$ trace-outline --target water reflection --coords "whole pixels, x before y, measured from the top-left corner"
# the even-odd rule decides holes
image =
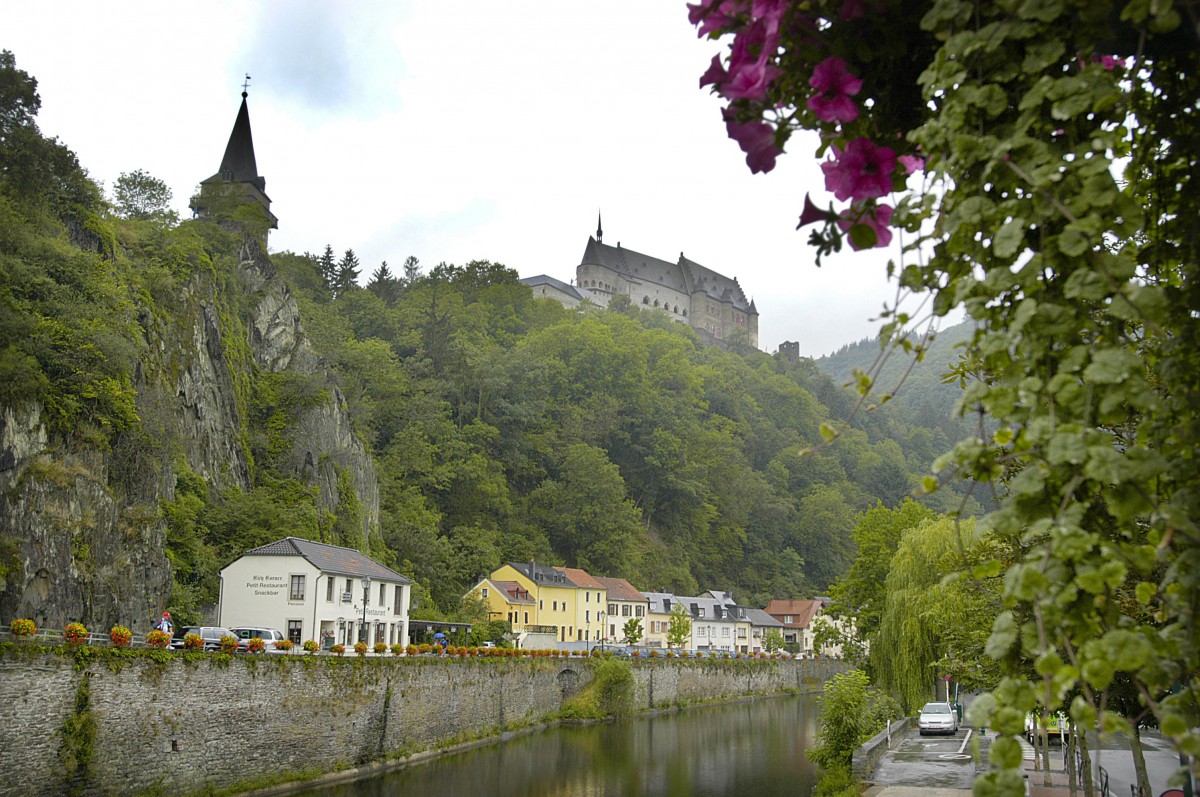
[[[803,754],[814,738],[817,710],[814,697],[768,699],[695,710],[671,715],[579,728],[560,728],[457,754],[365,781],[303,792],[310,797],[361,797],[367,795],[417,794],[438,797],[484,796],[489,797],[680,797],[699,795],[704,797],[807,795],[816,779],[816,769]]]

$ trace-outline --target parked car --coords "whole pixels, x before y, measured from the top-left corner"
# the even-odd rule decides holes
[[[204,642],[203,649],[207,651],[221,650],[221,637],[234,635],[227,629],[222,627],[204,626],[190,626],[177,629],[176,634],[171,643],[172,649],[180,650],[184,649],[184,638],[191,633],[202,637]]]
[[[269,652],[284,652],[276,650],[275,645],[277,641],[285,639],[285,635],[277,629],[249,627],[235,627],[228,630],[238,639],[238,651],[245,652],[248,648],[249,640],[256,637],[262,639],[264,643],[264,651]]]
[[[921,709],[918,718],[918,728],[921,736],[933,733],[943,733],[956,734],[958,729],[958,717],[957,712],[951,704],[944,702],[929,702]]]
[[[1053,741],[1064,742],[1069,728],[1069,721],[1063,712],[1055,712],[1047,715],[1044,719],[1040,719],[1035,723],[1035,715],[1031,713],[1026,713],[1024,735],[1030,743],[1034,743],[1034,739],[1037,732],[1035,729],[1039,726],[1046,731],[1047,741]]]

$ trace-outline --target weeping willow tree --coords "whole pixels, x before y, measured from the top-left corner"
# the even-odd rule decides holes
[[[871,649],[871,662],[880,685],[899,698],[905,710],[911,712],[935,696],[939,676],[948,675],[969,687],[988,677],[979,671],[985,660],[981,650],[1000,605],[998,585],[974,577],[966,571],[988,545],[976,536],[973,520],[957,523],[945,517],[920,523],[904,533],[888,571],[880,626]]]

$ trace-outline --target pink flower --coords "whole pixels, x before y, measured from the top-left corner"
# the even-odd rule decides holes
[[[807,107],[814,112],[822,122],[850,122],[858,117],[857,105],[850,98],[861,90],[863,80],[850,73],[844,60],[837,56],[829,56],[815,67],[808,83],[819,92],[807,100]]]
[[[773,24],[768,18],[755,20],[749,27],[739,30],[732,45],[728,67],[728,79],[718,87],[721,95],[731,100],[740,99],[763,100],[770,83],[781,71],[770,62],[777,49],[779,39],[777,19]]]
[[[910,155],[903,155],[896,158],[904,168],[907,175],[924,169],[924,159],[919,157]]]
[[[891,148],[879,146],[865,137],[850,141],[843,153],[834,148],[835,159],[820,164],[825,176],[826,189],[832,191],[839,200],[851,199],[857,202],[883,196],[891,191],[892,174],[896,166],[896,156]]]
[[[714,55],[708,70],[702,75],[699,84],[701,88],[707,85],[714,85],[719,87],[723,81],[727,78],[727,73],[722,64],[719,55]]]
[[[809,224],[824,221],[830,221],[838,218],[836,213],[831,210],[823,210],[817,207],[812,201],[810,195],[806,193],[805,200],[805,204],[796,229],[798,229]]]
[[[1105,70],[1111,71],[1118,67],[1125,68],[1125,59],[1118,56],[1110,55],[1101,55],[1099,59],[1102,66]]]
[[[702,38],[706,36],[729,26],[734,22],[734,15],[740,10],[743,3],[732,0],[702,0],[701,2],[687,5],[689,22],[694,25],[701,25],[697,36]]]
[[[776,157],[780,152],[775,144],[774,129],[762,121],[738,122],[726,111],[726,126],[729,137],[738,142],[741,148],[746,154],[746,162],[753,173],[768,172],[774,168]]]
[[[870,227],[876,234],[875,248],[884,247],[890,244],[892,238],[892,234],[889,228],[889,222],[894,210],[891,206],[881,204],[868,207],[856,203],[838,222],[838,226],[845,232],[849,232],[853,226],[862,224]],[[849,237],[851,248],[858,252],[862,247],[855,244],[854,238]]]

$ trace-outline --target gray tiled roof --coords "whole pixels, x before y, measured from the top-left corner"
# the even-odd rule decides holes
[[[588,300],[596,301],[591,291],[569,284],[548,275],[537,275],[522,279],[518,281],[532,288],[542,285],[547,285],[579,301]]]
[[[535,583],[550,586],[557,586],[578,588],[580,586],[572,581],[562,569],[550,566],[540,566],[535,563],[524,563],[508,562],[505,563],[524,575]]]
[[[750,622],[752,626],[775,628],[781,628],[785,625],[761,609],[753,608],[746,608],[746,619]]]
[[[580,265],[601,265],[623,275],[628,281],[650,285],[661,285],[681,293],[690,294],[698,290],[719,301],[730,303],[736,308],[749,313],[756,313],[752,301],[748,300],[736,278],[730,278],[686,258],[681,251],[678,262],[671,262],[618,246],[609,246],[589,236]]]
[[[412,580],[388,568],[356,550],[292,537],[288,537],[247,551],[242,556],[300,556],[325,573],[355,577],[369,576],[374,579],[405,584],[410,584]]]

